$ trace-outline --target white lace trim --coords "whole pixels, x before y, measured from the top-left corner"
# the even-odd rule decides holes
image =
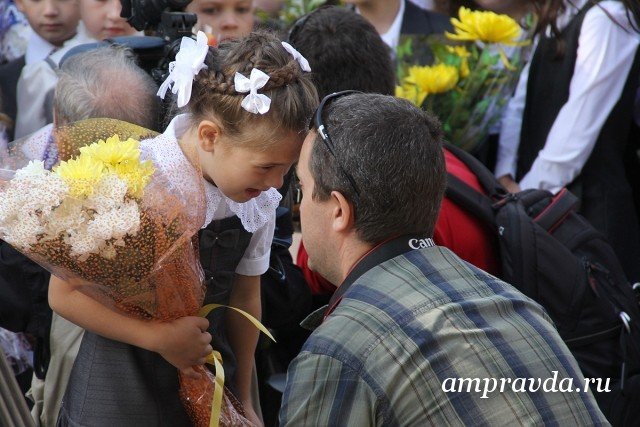
[[[235,202],[224,195],[219,189],[209,182],[205,182],[205,188],[207,207],[205,225],[208,225],[214,218],[215,213],[221,203],[225,203],[230,210],[239,217],[246,231],[253,233],[268,223],[271,217],[278,206],[281,199],[281,195],[276,189],[272,188],[262,193],[258,196],[246,202],[242,203]]]

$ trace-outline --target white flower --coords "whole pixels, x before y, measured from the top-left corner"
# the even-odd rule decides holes
[[[55,209],[52,212],[47,219],[43,240],[55,239],[61,235],[67,235],[89,221],[89,214],[83,207],[82,201],[74,198],[67,198]]]
[[[16,171],[14,179],[19,179],[28,177],[33,176],[41,176],[45,175],[50,172],[45,169],[43,161],[33,160],[28,163],[28,165]]]
[[[140,221],[140,215],[138,207],[135,202],[130,201],[122,206],[103,213],[96,214],[93,220],[89,222],[87,232],[96,238],[101,240],[120,239],[128,235],[135,235],[139,229]]]
[[[20,218],[20,221],[16,221],[10,229],[6,229],[6,233],[3,239],[13,246],[19,248],[26,249],[37,242],[39,234],[43,233],[43,228],[37,215],[29,214]]]
[[[100,213],[113,209],[123,204],[125,196],[127,193],[127,183],[115,174],[108,174],[103,177],[95,188],[93,195],[88,198],[87,204]]]
[[[66,240],[71,247],[71,255],[78,257],[85,257],[91,254],[99,253],[102,247],[107,244],[104,240],[95,238],[95,236],[88,232],[88,227],[81,227],[77,230],[72,230],[67,239]]]

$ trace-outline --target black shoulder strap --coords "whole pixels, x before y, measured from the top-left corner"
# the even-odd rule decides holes
[[[488,168],[472,155],[460,148],[446,142],[445,148],[465,164],[477,178],[480,184],[490,198],[501,198],[508,193],[504,187],[499,183],[493,174]]]
[[[480,193],[458,178],[450,173],[448,173],[447,181],[446,196],[456,204],[474,216],[491,225],[495,225],[495,217],[491,199],[483,194]]]
[[[476,177],[484,190],[485,194],[479,192],[455,176],[449,173],[446,192],[447,197],[465,210],[489,224],[495,225],[495,213],[493,205],[496,201],[502,199],[508,193],[504,187],[497,181],[492,172],[488,169],[477,159],[472,155],[460,148],[447,143],[444,148],[465,164]]]

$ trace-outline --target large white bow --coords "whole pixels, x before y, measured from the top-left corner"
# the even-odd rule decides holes
[[[204,64],[204,60],[208,51],[207,36],[201,30],[197,34],[197,40],[187,37],[182,38],[179,51],[176,56],[176,60],[169,64],[169,75],[159,88],[157,95],[163,99],[169,87],[172,87],[172,93],[178,95],[177,100],[177,107],[184,107],[189,101],[191,96],[193,80],[200,70],[208,67]]]
[[[269,80],[269,76],[257,68],[253,68],[249,78],[237,72],[234,77],[234,83],[236,91],[242,93],[250,92],[242,101],[241,106],[250,113],[259,114],[264,114],[268,112],[270,108],[271,100],[269,97],[263,94],[258,94],[256,90],[263,88]]]
[[[302,70],[306,72],[311,72],[311,68],[309,63],[305,57],[298,51],[292,46],[288,43],[283,41],[282,44],[286,51],[290,53],[293,57],[299,64]]]

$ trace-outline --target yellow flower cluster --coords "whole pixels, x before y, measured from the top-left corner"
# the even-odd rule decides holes
[[[61,162],[54,170],[68,185],[72,196],[77,197],[87,197],[92,195],[95,187],[106,174],[115,174],[127,184],[127,194],[134,198],[141,198],[144,190],[155,170],[151,161],[140,161],[139,141],[130,138],[125,141],[120,141],[118,134],[106,139],[106,141],[102,140],[80,149],[81,154],[75,159]]]
[[[459,19],[452,17],[451,22],[455,30],[455,34],[447,32],[445,34],[449,39],[463,41],[480,41],[486,43],[501,43],[507,45],[515,45],[519,44],[518,39],[520,38],[521,28],[516,21],[509,16],[488,11],[473,11],[462,6],[459,11]]]
[[[403,85],[396,87],[396,96],[410,100],[415,106],[420,106],[428,95],[443,93],[448,91],[454,88],[458,82],[459,78],[459,74],[458,69],[454,66],[443,64],[438,64],[433,66],[413,66],[409,68],[408,74],[403,81]]]

